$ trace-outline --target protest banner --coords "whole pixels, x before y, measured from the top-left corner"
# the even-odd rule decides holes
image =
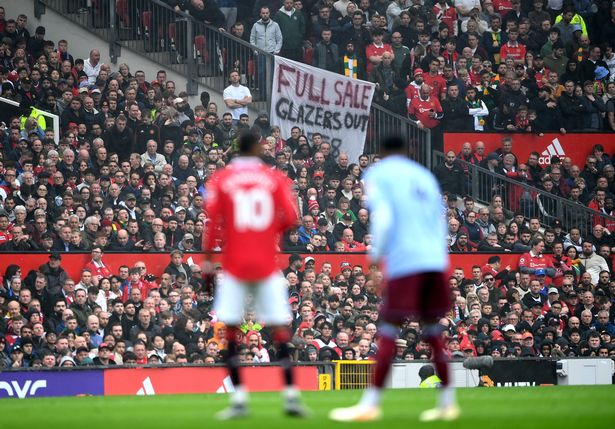
[[[275,58],[270,117],[272,124],[280,126],[282,137],[290,136],[292,127],[299,126],[310,141],[312,133],[321,133],[324,141],[331,143],[333,157],[343,152],[347,153],[351,162],[356,162],[363,151],[369,119],[370,109],[375,89],[374,83],[354,79],[277,56]]]

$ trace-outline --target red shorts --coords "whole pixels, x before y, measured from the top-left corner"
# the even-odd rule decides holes
[[[450,291],[444,273],[438,272],[429,272],[410,275],[389,280],[384,293],[384,299],[381,311],[381,319],[391,323],[399,324],[409,317],[414,316],[421,320],[438,318],[444,316],[451,308],[452,304]]]

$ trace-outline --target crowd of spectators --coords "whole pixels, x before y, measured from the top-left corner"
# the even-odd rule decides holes
[[[377,84],[376,102],[399,114],[408,115],[422,126],[439,131],[471,131],[502,130],[534,133],[580,131],[615,130],[615,52],[615,5],[606,0],[529,0],[458,0],[452,1],[392,0],[267,0],[248,2],[239,0],[218,2],[197,0],[187,1],[169,0],[169,4],[196,14],[210,24],[228,29],[230,33],[266,51],[348,76],[369,80]],[[256,73],[263,73],[264,57],[257,60]],[[233,66],[245,75],[248,66],[234,62]],[[262,76],[254,81],[254,88],[262,85]]]
[[[39,251],[48,252],[50,261],[27,273],[14,263],[6,267],[0,287],[0,366],[12,367],[162,363],[216,363],[225,352],[224,327],[211,311],[215,278],[203,275],[201,267],[184,262],[190,252],[200,251],[207,215],[202,209],[207,179],[233,158],[238,134],[248,129],[262,137],[265,162],[289,175],[300,212],[300,225],[282,238],[280,249],[292,252],[285,273],[293,315],[289,323],[298,360],[371,359],[377,346],[378,292],[383,277],[376,267],[343,265],[333,267],[322,254],[316,271],[314,257],[298,255],[325,251],[362,253],[370,247],[369,218],[361,177],[377,156],[365,153],[354,165],[343,152],[334,157],[331,145],[318,132],[306,137],[297,126],[285,137],[265,113],[252,120],[247,113],[234,114],[251,102],[248,95],[219,107],[203,92],[200,105],[192,107],[163,69],[154,74],[122,64],[114,72],[94,48],[87,59],[72,58],[67,41],[45,41],[45,27],[37,27],[30,37],[26,15],[7,20],[0,6],[0,78],[3,96],[20,102],[22,110],[0,129],[0,251],[18,252]],[[542,230],[539,218],[509,211],[501,195],[493,195],[490,207],[475,207],[471,198],[457,199],[465,190],[452,191],[444,185],[443,212],[448,213],[451,250],[499,252],[500,248],[524,252],[517,270],[502,266],[496,255],[466,273],[457,268],[449,281],[456,306],[441,320],[452,357],[489,354],[513,358],[521,356],[613,356],[615,282],[611,282],[611,225],[596,225],[592,237],[582,237],[578,229],[563,230],[560,222]],[[455,61],[439,63],[437,50],[444,27],[434,39],[428,29],[437,23],[450,23],[458,44],[475,42],[475,31],[487,32],[480,9],[458,19],[436,14],[415,1],[405,14],[403,2],[361,1],[353,14],[351,2],[287,2],[271,16],[304,14],[305,26],[280,25],[304,31],[275,52],[305,61],[307,41],[314,41],[314,60],[326,68],[332,56],[326,41],[327,33],[345,49],[341,63],[359,76],[380,76],[379,96],[384,103],[396,98],[383,85],[399,84],[400,100],[413,111],[413,91],[401,88],[410,78],[439,86],[445,116],[434,110],[428,120],[453,120],[448,108],[458,111],[450,96],[456,91],[473,97],[459,77],[457,86],[420,70],[424,61],[435,74],[448,63],[458,75],[464,62],[453,50],[446,51]],[[611,210],[600,199],[603,172],[608,190],[613,183],[613,167],[607,155],[594,152],[586,167],[593,176],[562,163],[560,174],[568,167],[572,178],[594,179],[582,201],[596,201],[598,210]],[[242,329],[245,335],[244,362],[264,362],[275,359],[267,329],[248,311]],[[160,278],[150,275],[144,262],[112,269],[102,259],[106,251],[141,252],[168,252],[171,261]],[[421,322],[408,320],[400,331],[398,359],[429,358],[430,349],[421,339]],[[498,167],[505,166],[507,153],[481,154],[478,142],[468,153],[453,154],[449,168],[484,159]],[[62,267],[63,253],[89,251],[93,259],[72,279]],[[510,75],[506,71],[490,75],[489,93],[505,95]],[[381,64],[399,60],[398,50],[405,56],[407,76],[394,78]],[[40,110],[60,115],[61,139],[57,143]],[[558,183],[554,165],[542,173],[530,157],[533,181],[544,183],[546,174]],[[367,55],[389,36],[393,42],[392,55]],[[515,73],[530,74],[535,67],[524,63],[513,62]],[[593,21],[588,19],[587,30],[607,37]],[[443,2],[433,6],[452,15],[455,10]],[[489,125],[490,121],[468,119],[456,123]],[[429,84],[418,88],[418,99],[431,91]],[[512,16],[504,0],[497,10]],[[401,34],[408,52],[398,44],[396,33]],[[585,52],[580,45],[575,52],[580,59]],[[261,1],[255,9],[263,20]],[[524,26],[506,26],[509,33]],[[477,85],[476,96],[486,91]],[[328,12],[334,21],[321,17]]]

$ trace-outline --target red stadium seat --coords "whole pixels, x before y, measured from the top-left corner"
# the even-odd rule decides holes
[[[197,64],[197,74],[200,76],[206,76],[207,74],[206,70],[210,60],[210,54],[207,48],[205,35],[197,35],[194,39],[194,54]]]
[[[149,32],[151,28],[152,18],[152,12],[150,11],[144,11],[142,15],[142,23],[145,33],[146,37],[149,36]]]
[[[130,27],[130,22],[128,10],[128,4],[127,0],[117,0],[116,5],[116,12],[121,20],[125,27]]]

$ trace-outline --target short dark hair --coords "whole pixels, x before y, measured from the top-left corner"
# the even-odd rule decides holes
[[[259,141],[254,133],[246,133],[239,137],[239,149],[240,153],[245,154],[252,152],[254,147],[259,144]]]
[[[383,141],[382,146],[384,150],[391,151],[403,150],[406,146],[406,141],[402,137],[398,136],[387,136]]]

